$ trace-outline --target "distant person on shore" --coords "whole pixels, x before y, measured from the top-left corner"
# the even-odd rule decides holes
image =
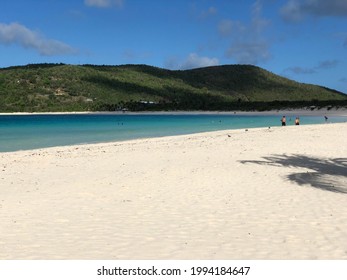
[[[282,126],[286,126],[286,118],[284,115],[281,120]]]
[[[300,125],[300,121],[299,117],[296,117],[295,121],[295,125]]]
[[[328,121],[328,117],[326,116],[324,116],[325,120],[326,123]]]

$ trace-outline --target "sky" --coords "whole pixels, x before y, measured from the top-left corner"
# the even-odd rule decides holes
[[[4,67],[40,63],[90,64],[103,65],[144,64],[175,70],[182,70],[208,66],[231,64],[250,64],[258,66],[279,75],[301,82],[321,85],[347,93],[347,0],[1,0],[0,19],[0,68]]]

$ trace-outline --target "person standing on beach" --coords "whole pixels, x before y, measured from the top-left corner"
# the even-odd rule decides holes
[[[299,117],[296,117],[295,121],[295,125],[299,125],[300,124],[300,120]]]
[[[282,126],[286,126],[286,118],[284,115],[281,120]]]

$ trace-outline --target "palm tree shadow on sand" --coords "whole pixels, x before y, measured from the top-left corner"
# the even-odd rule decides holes
[[[310,171],[288,174],[287,179],[300,185],[311,185],[311,186],[322,190],[340,193],[347,194],[347,158],[337,158],[329,159],[310,157],[303,155],[272,155],[274,156],[263,157],[264,160],[259,161],[245,160],[240,162],[247,165],[248,163],[281,167],[292,167],[309,169]]]

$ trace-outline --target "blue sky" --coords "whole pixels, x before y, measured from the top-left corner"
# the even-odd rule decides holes
[[[301,82],[317,84],[347,92],[347,0],[174,0],[2,0],[0,14],[0,67],[38,63],[99,64],[115,65],[126,64],[145,64],[170,69],[188,69],[213,65],[236,64],[254,64],[275,73]]]

